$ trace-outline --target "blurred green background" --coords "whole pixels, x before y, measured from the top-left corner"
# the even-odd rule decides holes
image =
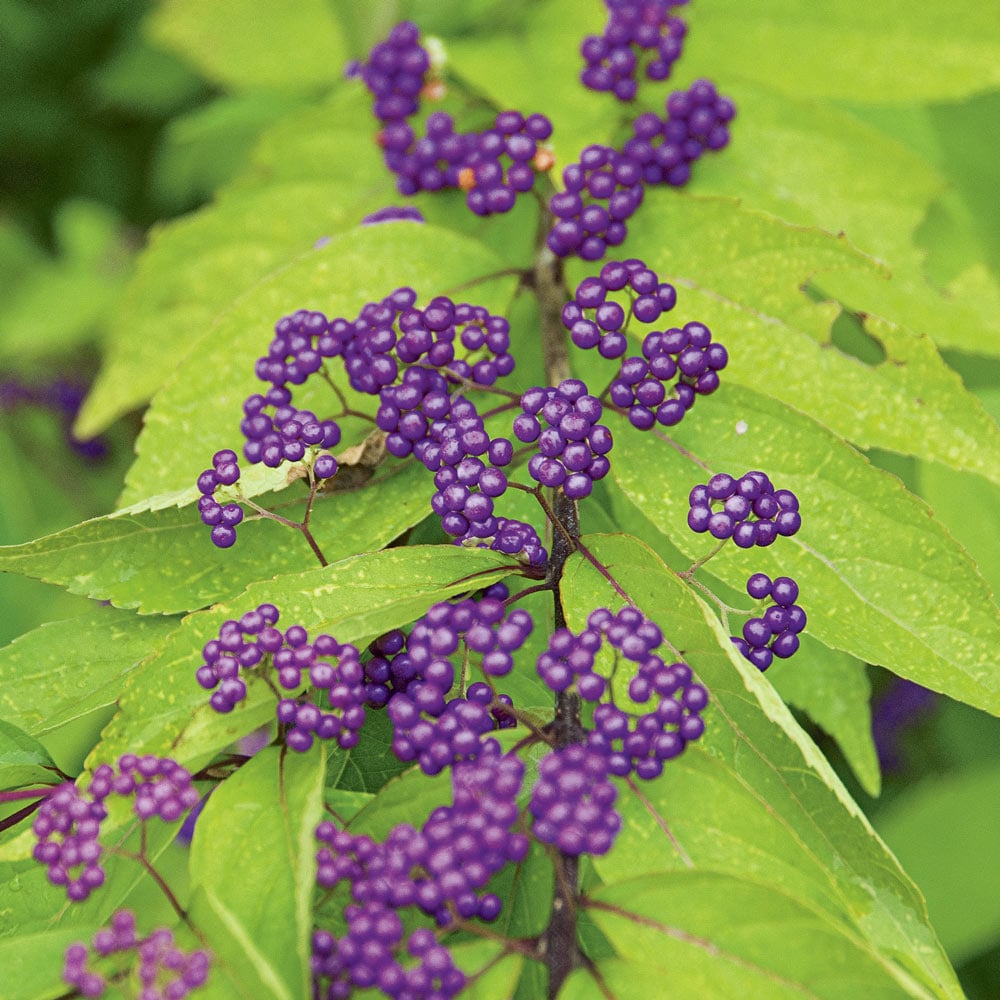
[[[207,79],[195,65],[154,38],[147,19],[153,5],[142,0],[0,0],[0,382],[0,545],[22,542],[109,511],[116,501],[142,416],[131,413],[94,442],[78,442],[71,433],[74,412],[98,370],[104,324],[121,293],[151,226],[197,208],[244,167],[261,130],[321,93],[307,67],[286,86],[237,86]],[[860,802],[927,896],[932,919],[950,953],[969,996],[977,1000],[1000,998],[1000,860],[996,846],[1000,827],[1000,721],[939,696],[931,696],[871,667],[874,719],[885,768],[881,797],[867,797],[822,731],[813,731]],[[922,149],[935,142],[962,205],[971,206],[985,261],[1000,271],[1000,210],[995,173],[982,173],[999,147],[1000,98],[994,93],[931,108],[932,136],[923,132],[928,119],[889,107],[850,109],[879,127]],[[995,489],[982,484],[982,496],[954,495],[954,479],[899,456],[871,455],[926,498],[974,553],[995,592],[1000,588],[1000,536]],[[0,575],[0,643],[6,643],[39,623],[73,615],[90,603],[42,583]],[[394,3],[335,5],[357,57],[394,17]],[[1000,417],[1000,363],[951,353],[945,356],[996,419]],[[946,200],[940,218],[929,214],[924,226],[929,271],[943,283],[965,262],[930,252],[948,224]],[[497,10],[493,0],[465,4],[459,31]],[[420,20],[444,16],[430,1],[411,3],[404,12]],[[845,325],[836,346],[861,354],[865,348]],[[971,504],[985,507],[986,520],[966,516]]]

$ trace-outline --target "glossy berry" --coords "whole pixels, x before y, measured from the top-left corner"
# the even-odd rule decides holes
[[[741,548],[771,545],[779,535],[787,537],[796,533],[801,523],[797,497],[788,489],[775,489],[770,480],[762,471],[752,471],[737,479],[722,473],[713,476],[708,483],[693,487],[689,497],[688,526],[697,533],[709,532],[719,540],[731,538]]]
[[[552,844],[565,854],[574,855],[582,854],[603,855],[610,849],[622,824],[621,816],[613,807],[617,797],[617,789],[609,780],[607,757],[598,749],[582,744],[575,744],[549,752],[539,763],[539,776],[532,789],[529,810],[534,818],[532,832],[541,842]]]
[[[556,220],[547,237],[547,246],[556,256],[563,257],[573,254],[584,260],[595,261],[601,259],[610,247],[621,245],[627,233],[626,223],[643,201],[641,170],[638,165],[611,147],[595,144],[586,147],[581,153],[579,162],[567,166],[563,172],[564,190],[551,197],[549,207]]]
[[[581,82],[590,89],[601,92],[610,92],[620,101],[632,101],[636,96],[640,71],[651,81],[660,81],[669,77],[673,63],[680,57],[686,27],[683,21],[672,14],[672,9],[687,0],[608,0],[608,21],[602,34],[586,36],[580,48],[586,65],[581,74]]]
[[[732,636],[732,641],[742,655],[761,670],[766,670],[772,663],[774,657],[789,658],[799,649],[799,634],[805,627],[807,618],[804,611],[795,603],[800,592],[797,584],[791,577],[779,577],[772,580],[764,573],[757,573],[750,577],[747,583],[747,591],[750,596],[761,600],[770,598],[773,603],[758,616],[752,617],[744,624],[741,636]]]
[[[597,398],[589,394],[585,383],[577,379],[567,379],[554,388],[533,388],[524,393],[521,398],[522,412],[513,422],[514,435],[523,442],[536,445],[537,453],[530,458],[528,464],[529,475],[542,485],[551,488],[560,488],[572,499],[582,499],[590,494],[593,483],[606,475],[610,467],[607,455],[613,444],[610,429],[597,422],[602,414],[602,406]]]

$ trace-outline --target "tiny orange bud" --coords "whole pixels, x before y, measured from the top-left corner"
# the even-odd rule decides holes
[[[551,149],[545,148],[539,148],[536,152],[532,162],[535,169],[541,172],[545,172],[551,169],[555,163],[555,158]]]
[[[474,188],[476,184],[474,167],[465,167],[460,169],[458,176],[458,185],[461,190],[468,191]]]
[[[440,79],[430,79],[422,87],[420,94],[423,99],[434,101],[439,101],[443,99],[446,93],[446,87],[444,81]]]

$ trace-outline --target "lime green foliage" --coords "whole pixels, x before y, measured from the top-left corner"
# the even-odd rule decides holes
[[[311,907],[315,872],[313,831],[322,817],[322,793],[325,755],[288,754],[277,748],[267,748],[212,795],[203,812],[191,850],[192,917],[212,938],[217,977],[231,982],[238,995],[290,999],[304,995],[308,979],[309,937],[312,922]],[[220,859],[234,854],[241,859],[238,865],[220,865]]]
[[[794,577],[800,586],[812,636],[832,646],[995,713],[1000,710],[1000,683],[992,666],[1000,614],[973,562],[933,518],[929,509],[888,476],[813,422],[744,388],[721,388],[717,398],[738,400],[732,412],[722,405],[706,407],[677,431],[678,442],[701,462],[712,456],[707,470],[681,452],[619,426],[619,461],[612,472],[628,494],[693,560],[708,553],[716,542],[708,535],[697,536],[685,530],[689,489],[716,471],[740,475],[750,468],[765,468],[777,486],[794,483],[804,514],[802,530],[787,544],[762,550],[724,549],[704,570],[739,590],[753,571]],[[731,413],[738,412],[746,427],[736,428]],[[809,511],[823,512],[811,521]]]
[[[722,64],[735,77],[748,77],[793,97],[801,95],[862,101],[875,104],[959,99],[1000,83],[998,60],[1000,45],[989,9],[975,3],[956,7],[915,6],[900,0],[868,5],[859,0],[837,0],[803,10],[790,0],[761,0],[750,11],[736,0],[717,0],[691,7],[689,45],[685,51],[684,71],[696,75],[718,73]]]
[[[808,715],[809,720],[834,739],[867,794],[877,797],[881,787],[879,764],[872,741],[869,701],[871,690],[864,663],[851,656],[824,646],[809,635],[804,635],[795,663],[785,668],[779,663],[767,675],[784,701]],[[800,663],[806,669],[798,670]]]
[[[715,712],[707,735],[667,768],[658,782],[640,783],[620,803],[627,821],[614,850],[594,863],[602,882],[634,892],[633,878],[668,871],[691,877],[700,872],[749,880],[751,893],[788,899],[789,912],[774,919],[791,920],[801,906],[817,921],[816,932],[844,939],[837,946],[846,965],[863,962],[874,985],[886,990],[893,981],[910,995],[960,995],[924,914],[921,896],[878,841],[836,777],[766,681],[731,648],[725,653],[716,648],[719,627],[710,611],[640,542],[621,536],[587,536],[587,548],[611,572],[630,599],[653,621],[670,620],[670,639],[709,690]],[[742,913],[748,916],[758,909],[739,899],[735,886],[712,894],[710,923],[702,927],[683,923],[697,908],[698,891],[681,912],[665,895],[660,915],[706,943],[673,959],[672,964],[687,975],[700,975],[706,947],[731,951],[723,929]],[[618,607],[622,599],[585,559],[576,556],[567,571],[564,604],[567,608]],[[788,961],[809,964],[815,957],[803,943]],[[751,950],[762,947],[769,934],[752,934]],[[580,628],[585,612],[571,613],[571,627]],[[851,976],[840,973],[838,991],[848,990]],[[790,977],[793,966],[770,970]],[[610,933],[597,910],[597,924]],[[629,677],[615,678],[624,687]]]
[[[994,890],[1000,871],[994,847],[996,831],[1000,822],[1000,768],[994,763],[980,763],[970,769],[937,777],[897,798],[878,820],[879,832],[923,890],[934,925],[954,961],[973,956],[988,947],[1000,931],[1000,905]]]
[[[51,622],[25,634],[0,651],[0,700],[4,719],[47,743],[64,769],[74,774],[99,735],[101,726],[112,716],[126,676],[152,649],[158,647],[177,626],[177,618],[144,617],[97,606],[77,618],[59,622]]]
[[[346,55],[340,27],[329,5],[321,0],[277,0],[264,6],[249,0],[239,0],[209,7],[186,0],[169,0],[145,23],[151,39],[185,56],[210,79],[231,89],[271,88],[277,90],[314,92],[327,86],[339,77]]]
[[[72,592],[150,614],[192,610],[235,595],[263,576],[297,571],[315,560],[305,540],[296,540],[287,527],[266,519],[249,517],[239,529],[241,543],[230,552],[206,545],[208,532],[193,503],[194,496],[187,496],[187,506],[134,513],[123,512],[86,522],[45,538],[0,550],[0,568],[62,585]],[[328,561],[343,559],[356,552],[359,532],[364,531],[373,549],[386,545],[425,516],[425,505],[414,484],[424,481],[418,469],[409,466],[352,489],[336,490],[317,499],[310,524]],[[301,521],[306,501],[298,497],[279,506],[281,515]]]
[[[5,721],[0,720],[0,780],[5,788],[17,788],[31,784],[53,781],[55,766],[44,746],[21,729]]]
[[[105,729],[92,757],[95,764],[127,752],[168,753],[187,766],[204,764],[216,753],[274,717],[275,695],[265,683],[251,684],[247,704],[231,714],[220,716],[209,707],[206,692],[193,681],[205,642],[217,635],[223,622],[268,601],[280,607],[282,628],[303,623],[312,635],[324,632],[360,648],[385,631],[416,621],[433,602],[497,581],[513,569],[508,558],[485,550],[464,550],[448,546],[413,546],[363,554],[323,567],[255,582],[234,600],[186,617],[178,630],[127,679],[119,704],[120,711]]]

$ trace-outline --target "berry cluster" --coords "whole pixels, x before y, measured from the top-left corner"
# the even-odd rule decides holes
[[[676,91],[667,98],[665,118],[650,112],[639,115],[633,123],[633,133],[620,149],[595,144],[584,148],[579,161],[566,167],[563,172],[564,190],[552,196],[549,207],[555,221],[547,237],[548,248],[559,257],[575,254],[584,260],[596,261],[602,258],[609,247],[621,245],[627,234],[627,222],[642,202],[646,185],[682,186],[690,180],[693,163],[707,151],[718,151],[729,143],[728,123],[736,116],[733,101],[719,95],[711,81],[698,80],[686,91]]]
[[[32,828],[38,841],[33,850],[33,858],[47,866],[47,877],[52,884],[65,886],[68,899],[75,902],[84,900],[104,882],[105,873],[100,864],[102,849],[99,839],[101,823],[107,815],[106,799],[112,794],[134,797],[133,812],[143,822],[155,816],[166,822],[173,822],[198,804],[200,795],[193,785],[190,773],[171,759],[148,755],[124,754],[115,767],[104,763],[95,770],[86,792],[82,793],[73,782],[66,782],[54,789],[41,804]]]
[[[588,854],[603,855],[610,849],[622,823],[621,816],[613,807],[617,797],[617,789],[608,779],[609,774],[607,757],[601,750],[584,744],[575,744],[549,752],[539,763],[539,777],[532,789],[529,810],[534,818],[533,835],[542,842],[555,845],[561,852],[571,855]]]
[[[389,997],[398,998],[438,997],[446,1000],[459,994],[466,984],[465,974],[455,966],[449,950],[438,943],[435,934],[425,927],[412,932],[407,941],[406,952],[419,963],[406,968],[394,958],[402,942],[403,926],[398,914],[381,903],[369,902],[362,906],[348,905],[344,911],[348,932],[339,942],[327,931],[318,930],[313,934],[311,964],[314,994],[317,1000],[340,1000],[350,996],[352,987],[376,988]]]
[[[661,282],[658,276],[640,260],[632,258],[626,260],[607,262],[598,275],[584,278],[575,290],[573,298],[563,306],[561,319],[575,346],[582,350],[597,349],[601,356],[610,359],[620,358],[627,350],[627,338],[624,331],[634,319],[638,323],[651,324],[657,321],[663,313],[672,310],[676,304],[676,290],[669,283]],[[627,310],[617,301],[608,298],[608,293],[622,291],[628,294]]]
[[[211,538],[216,547],[227,548],[236,541],[236,526],[243,521],[244,511],[236,502],[220,504],[214,495],[218,488],[234,485],[240,477],[238,457],[234,451],[227,449],[217,451],[213,457],[213,468],[204,471],[198,476],[197,487],[201,494],[197,505],[202,522],[212,528]]]
[[[543,114],[524,116],[516,110],[498,113],[492,127],[481,132],[456,131],[453,116],[440,110],[427,116],[423,134],[419,136],[409,121],[417,112],[431,60],[420,44],[418,28],[405,21],[394,28],[387,40],[376,45],[363,65],[358,66],[352,75],[359,76],[373,95],[375,116],[384,124],[377,137],[387,168],[397,176],[397,189],[404,195],[447,189],[465,190],[468,207],[480,216],[508,212],[514,205],[518,194],[532,190],[537,170],[547,170],[552,164],[552,154],[538,145],[551,136],[552,124]]]
[[[383,149],[385,165],[397,176],[397,189],[404,195],[447,189],[460,189],[466,193],[466,203],[475,214],[483,216],[508,212],[514,207],[517,195],[533,190],[537,170],[548,170],[552,163],[552,154],[542,144],[552,133],[552,123],[542,114],[523,115],[516,111],[504,111],[495,116],[493,127],[481,132],[456,132],[452,115],[439,111],[427,116],[424,135],[418,137],[406,120],[389,123],[380,131],[378,140]]]
[[[328,318],[318,311],[301,310],[279,321],[268,353],[256,362],[255,374],[270,386],[263,394],[252,394],[243,405],[244,457],[275,468],[287,461],[308,460],[311,482],[335,475],[339,464],[327,450],[341,441],[339,424],[293,406],[290,385],[298,385],[323,368],[324,360],[341,357],[352,389],[380,397],[375,423],[386,435],[386,449],[397,457],[416,456],[436,477],[432,509],[441,516],[444,530],[458,542],[485,546],[526,559],[530,565],[543,565],[547,555],[533,527],[494,515],[494,502],[508,487],[503,467],[512,461],[515,450],[508,439],[490,437],[473,402],[460,396],[467,387],[490,387],[514,370],[508,320],[478,306],[436,296],[424,308],[416,308],[416,291],[402,286],[381,300],[364,305],[356,319]],[[233,544],[243,509],[237,504],[216,501],[216,490],[237,484],[240,472],[235,452],[223,450],[198,480],[202,519],[213,527],[212,540],[222,548]]]
[[[213,691],[209,704],[218,712],[227,713],[246,698],[247,688],[242,673],[252,669],[266,678],[273,667],[279,686],[287,691],[300,692],[308,677],[308,687],[326,692],[330,711],[324,711],[307,696],[279,699],[276,713],[278,721],[286,728],[285,741],[290,748],[301,752],[310,749],[315,738],[336,740],[342,749],[356,746],[365,717],[366,689],[358,652],[354,645],[338,643],[332,636],[320,634],[310,643],[307,631],[301,625],[292,625],[283,632],[275,627],[280,615],[273,604],[263,604],[238,619],[224,622],[217,637],[203,646],[203,662],[196,672],[196,679],[203,688]]]
[[[500,517],[495,514],[494,500],[507,491],[508,479],[502,468],[510,464],[514,456],[513,444],[506,438],[491,438],[473,402],[462,399],[453,404],[449,419],[432,423],[426,449],[420,449],[419,456],[425,465],[437,464],[434,480],[436,491],[431,500],[431,509],[441,517],[442,529],[459,543],[469,543],[515,555],[522,555],[530,566],[544,565],[547,554],[534,528],[528,524]]]
[[[324,889],[334,889],[342,880],[350,883],[352,899],[359,904],[375,902],[397,909],[416,906],[444,927],[456,918],[493,920],[500,912],[499,900],[492,893],[477,894],[505,864],[523,860],[529,843],[525,834],[511,832],[519,816],[517,801],[524,775],[524,763],[516,756],[502,754],[496,741],[489,741],[479,759],[457,763],[452,771],[453,805],[437,807],[419,830],[405,823],[393,828],[384,844],[337,829],[328,821],[317,827],[316,837],[324,846],[317,852],[317,882]]]
[[[93,952],[99,959],[112,954],[135,951],[138,958],[135,974],[142,989],[140,996],[145,1000],[181,1000],[207,981],[210,964],[208,952],[198,950],[186,954],[175,946],[172,932],[166,928],[157,929],[144,939],[137,939],[134,913],[126,909],[114,913],[109,927],[100,930],[93,936]],[[82,997],[101,997],[107,984],[105,978],[87,966],[91,953],[83,943],[75,943],[66,950],[62,979]]]
[[[503,601],[507,594],[506,586],[494,585],[479,601],[469,598],[454,604],[447,602],[436,604],[414,625],[408,637],[394,631],[373,644],[380,654],[365,662],[368,697],[376,704],[388,704],[388,714],[394,726],[393,751],[400,761],[417,761],[424,773],[435,774],[458,761],[476,759],[491,742],[482,740],[487,733],[513,725],[509,697],[496,697],[489,683],[476,682],[468,686],[465,697],[448,698],[456,680],[456,668],[452,658],[461,652],[461,663],[467,665],[471,655],[478,659],[482,670],[488,677],[505,676],[513,667],[513,654],[521,648],[534,626],[529,614],[519,609],[507,613]]]
[[[598,423],[603,411],[600,401],[588,393],[586,384],[579,379],[567,379],[554,388],[531,388],[521,396],[522,413],[514,419],[513,430],[517,438],[524,443],[537,443],[538,452],[528,461],[528,470],[531,476],[543,486],[562,489],[569,498],[580,499],[590,495],[594,482],[603,478],[611,467],[607,455],[613,444],[611,432],[606,426]]]
[[[789,489],[775,489],[769,478],[761,471],[750,471],[738,479],[724,473],[715,474],[708,483],[695,486],[689,494],[690,508],[687,521],[691,530],[699,533],[708,532],[719,540],[731,538],[741,548],[771,545],[778,536],[791,536],[797,532],[801,524],[797,498]]]
[[[728,353],[723,345],[712,341],[711,332],[703,323],[689,322],[682,327],[650,332],[643,340],[642,355],[624,358],[607,392],[611,403],[627,413],[632,426],[646,431],[658,423],[666,427],[679,423],[699,395],[709,395],[719,387],[719,372],[728,364]],[[603,358],[616,359],[627,353],[628,343],[626,331],[633,323],[652,324],[676,305],[676,289],[635,258],[605,263],[598,275],[584,278],[560,316],[575,346],[583,350],[596,349]],[[609,293],[626,292],[624,304]]]
[[[552,133],[551,123],[544,115],[508,110],[497,113],[492,127],[481,132],[456,131],[453,116],[441,111],[428,115],[423,136],[408,122],[419,110],[419,99],[430,62],[413,23],[397,24],[387,40],[374,47],[367,62],[351,73],[361,77],[375,98],[375,114],[383,124],[378,136],[386,165],[397,177],[398,190],[404,194],[458,188],[466,192],[467,207],[480,216],[508,212],[519,194],[533,189],[536,172],[550,170],[555,163],[551,151],[541,145]],[[686,91],[676,91],[667,98],[665,118],[649,112],[636,118],[632,135],[621,150],[597,143],[585,147],[578,162],[563,168],[564,190],[551,197],[550,210],[555,220],[546,239],[549,249],[559,257],[575,254],[585,260],[598,260],[627,237],[627,221],[642,202],[645,184],[684,185],[691,177],[691,165],[707,150],[719,150],[729,143],[728,124],[736,114],[733,101],[719,95],[711,81],[698,80]],[[686,0],[607,0],[609,15],[603,34],[587,36],[580,47],[586,64],[580,78],[589,89],[610,92],[623,102],[635,99],[640,68],[651,81],[665,81],[681,53],[686,26],[671,10]]]
[[[609,146],[594,144],[582,150],[579,162],[568,165],[563,171],[564,190],[550,198],[550,211],[556,220],[547,237],[547,247],[560,258],[575,252],[582,260],[595,261],[604,256],[608,247],[621,245],[627,233],[626,222],[635,212],[643,200],[642,171],[635,162]]]
[[[705,731],[701,713],[709,702],[705,688],[694,682],[690,668],[684,663],[667,664],[655,651],[664,640],[660,629],[634,608],[625,607],[615,615],[607,609],[597,609],[588,618],[587,627],[578,635],[563,627],[552,635],[547,650],[539,657],[537,669],[544,682],[557,693],[572,690],[586,701],[599,702],[593,713],[594,729],[587,735],[586,752],[560,750],[548,756],[556,758],[543,773],[545,788],[532,810],[536,836],[568,853],[602,853],[611,847],[618,820],[597,815],[612,804],[615,797],[603,788],[608,775],[626,776],[632,773],[647,780],[661,774],[663,762],[676,756]],[[639,665],[629,685],[629,698],[637,705],[645,704],[655,695],[659,701],[650,713],[629,712],[604,698],[608,680],[594,669],[596,655],[605,642],[623,659]]]
[[[707,151],[718,151],[727,146],[730,138],[728,124],[735,116],[735,106],[729,98],[719,95],[711,80],[696,80],[687,91],[674,91],[666,100],[666,114],[662,117],[650,112],[639,115],[633,123],[633,133],[623,146],[623,154],[641,168],[643,182],[650,185],[663,184],[682,186],[690,180],[692,165]]]
[[[674,426],[682,420],[699,395],[710,395],[720,384],[718,373],[728,364],[728,352],[722,344],[713,341],[709,327],[697,322],[690,322],[681,327],[651,333],[644,338],[641,355],[623,359],[618,374],[609,387],[610,400],[617,406],[627,411],[630,423],[638,429],[646,430],[658,423],[664,426]],[[669,395],[666,384],[673,380]]]
[[[402,22],[395,25],[386,40],[375,45],[370,53],[366,63],[352,67],[350,75],[359,75],[374,99],[373,112],[377,118],[386,123],[403,120],[417,112],[426,74],[431,65],[428,53],[421,45],[418,27],[411,22]]]
[[[548,118],[538,113],[526,116],[517,111],[503,111],[496,116],[493,128],[474,136],[470,152],[458,173],[458,186],[466,192],[466,204],[478,216],[506,213],[514,207],[517,195],[532,191],[537,170],[547,170],[554,162],[550,152],[538,145],[551,137],[552,125]]]
[[[778,577],[773,580],[764,573],[756,573],[749,578],[746,589],[751,597],[761,600],[770,598],[774,603],[765,609],[763,615],[751,618],[744,624],[741,637],[732,637],[732,641],[742,655],[762,671],[766,670],[773,661],[773,657],[788,658],[799,649],[799,634],[804,628],[807,621],[805,611],[795,603],[798,597],[799,589],[795,581],[788,577]]]
[[[600,92],[611,92],[620,101],[632,101],[637,93],[637,77],[640,66],[644,62],[645,76],[652,81],[661,81],[669,77],[673,64],[680,56],[686,29],[685,22],[670,13],[673,7],[683,4],[687,0],[605,0],[609,11],[608,20],[602,34],[586,36],[580,48],[586,65],[579,78],[587,88]]]

